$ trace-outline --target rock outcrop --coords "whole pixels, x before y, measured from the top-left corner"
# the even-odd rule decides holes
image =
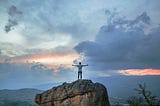
[[[104,85],[103,85],[99,83],[94,83],[90,80],[78,80],[72,83],[63,83],[62,85],[58,86],[46,91],[41,94],[37,94],[35,100],[35,102],[41,106],[109,106],[109,103],[107,91]]]

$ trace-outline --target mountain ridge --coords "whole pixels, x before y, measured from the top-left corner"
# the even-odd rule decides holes
[[[21,106],[27,106],[31,105],[33,106],[37,106],[34,102],[34,96],[37,94],[42,92],[42,90],[40,90],[32,88],[24,88],[22,89],[14,90],[6,89],[0,90],[0,106],[5,106],[3,105],[12,106],[14,104]]]

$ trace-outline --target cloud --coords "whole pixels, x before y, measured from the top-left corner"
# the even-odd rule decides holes
[[[160,75],[160,70],[159,69],[155,70],[157,69],[129,69],[127,70],[123,70],[117,71],[120,73],[124,75],[128,75],[128,76],[132,75],[137,76],[152,75]]]
[[[15,28],[17,29],[9,33],[6,33],[6,37],[2,32],[1,36],[2,36],[1,42],[5,42],[20,43],[26,48],[27,47],[42,49],[55,48],[62,46],[68,46],[72,47],[76,45],[78,43],[85,40],[90,39],[94,39],[95,36],[98,30],[98,28],[106,22],[106,18],[108,15],[111,19],[116,18],[117,14],[120,14],[116,11],[120,8],[115,6],[118,4],[121,8],[121,2],[114,1],[114,6],[110,6],[110,5],[106,3],[107,1],[98,2],[98,1],[91,2],[87,1],[76,1],[72,0],[68,2],[64,0],[59,1],[51,0],[46,0],[48,1],[41,0],[37,1],[31,0],[30,1],[26,0],[20,1],[22,0],[17,0],[16,2],[12,1],[8,1],[3,3],[2,9],[7,10],[8,8],[8,13],[6,17],[6,15],[3,10],[1,14],[5,16],[3,20],[4,21],[6,22],[6,18],[9,15],[8,21],[9,22],[2,26],[6,26],[6,32],[8,32],[13,29]],[[110,11],[105,9],[110,7],[114,7],[118,8],[113,10],[114,14]],[[13,36],[14,35],[13,39],[7,37],[9,36]],[[125,23],[119,20],[119,23]],[[145,18],[145,12],[144,15],[140,16],[140,17],[144,16]],[[96,3],[96,8],[95,6]],[[106,14],[103,13],[105,12]],[[19,41],[16,40],[18,39]]]
[[[5,30],[7,33],[12,30],[14,26],[18,25],[19,18],[22,14],[22,12],[18,10],[16,6],[12,5],[9,9],[8,13],[9,17],[8,22],[5,26]]]
[[[17,25],[18,23],[14,20],[10,20],[9,18],[8,23],[5,27],[5,31],[8,33],[10,30],[11,32],[11,28],[14,29],[12,27]]]
[[[64,46],[60,44],[65,42],[68,43],[64,45],[75,45],[75,43],[88,39],[93,38],[96,32],[98,27],[104,22],[105,15],[104,15],[102,7],[95,8],[95,6],[91,3],[93,2],[84,1],[82,0],[83,2],[71,0],[72,1],[67,2],[64,0],[60,1],[50,0],[45,1],[43,0],[36,1],[32,0],[29,1],[25,0],[23,1],[19,0],[15,1],[17,2],[11,1],[7,1],[3,7],[3,9],[7,10],[9,4],[10,5],[11,5],[8,13],[9,17],[8,22],[5,26],[5,31],[8,32],[13,29],[15,28],[17,29],[11,32],[13,32],[17,35],[23,36],[25,40],[25,44],[30,47],[37,47],[37,48],[41,46],[46,45],[49,47],[57,45],[60,46]],[[57,42],[55,41],[65,37],[71,38],[71,41],[70,39]],[[102,21],[95,22],[94,20],[98,18]],[[97,14],[97,17],[93,17],[93,14]],[[11,33],[7,33],[8,35],[12,35]],[[88,9],[88,6],[90,6],[90,9]],[[91,26],[93,27],[88,27]]]
[[[27,87],[34,87],[32,86],[48,83],[53,83],[58,82],[71,81],[75,79],[75,77],[73,76],[75,72],[72,69],[61,66],[59,67],[58,68],[59,71],[55,73],[53,69],[46,68],[48,67],[44,65],[44,64],[36,62],[30,63],[18,63],[4,62],[2,63],[1,61],[0,66],[0,82],[1,84],[0,89],[10,88],[11,89],[17,89]],[[64,77],[67,75],[69,77]]]
[[[160,52],[159,48],[160,46],[160,42],[158,42],[158,39],[160,39],[160,34],[159,36],[160,31],[160,27],[158,27],[151,29],[147,35],[144,31],[145,28],[150,25],[151,21],[149,16],[148,16],[146,12],[143,12],[142,14],[138,16],[133,20],[128,20],[122,17],[111,19],[112,21],[108,23],[108,24],[101,27],[96,37],[95,41],[86,41],[79,43],[76,47],[75,45],[75,50],[79,53],[84,53],[86,57],[86,61],[90,63],[92,66],[92,70],[99,70],[103,71],[108,70],[113,70],[138,69],[142,69],[149,68],[158,69],[160,68],[159,64],[160,62],[159,57],[160,59]],[[110,11],[109,14],[111,14]]]
[[[27,59],[38,56],[44,56],[45,58],[45,54],[47,57],[47,55],[58,56],[72,55],[73,53],[73,57],[77,57],[75,55],[79,56],[78,55],[72,48],[71,48],[67,46],[58,46],[55,48],[48,48],[50,49],[44,48],[33,48],[29,47],[29,48],[22,45],[10,43],[0,43],[0,59],[10,58],[15,59],[25,59],[23,58]]]
[[[147,26],[145,25],[150,25],[151,21],[150,17],[148,16],[146,12],[144,12],[140,15],[138,16],[133,20],[128,20],[124,18],[126,18],[125,16],[121,16],[119,11],[118,13],[116,9],[115,9],[112,11],[106,9],[105,12],[105,13],[108,17],[107,18],[107,23],[109,27],[109,24],[111,28],[111,26],[114,27],[118,27],[120,26],[127,29],[140,28]]]

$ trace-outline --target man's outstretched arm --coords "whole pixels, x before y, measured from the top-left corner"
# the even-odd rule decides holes
[[[77,65],[73,65],[72,63],[72,66],[79,66]]]
[[[84,65],[81,66],[88,66],[88,64]]]

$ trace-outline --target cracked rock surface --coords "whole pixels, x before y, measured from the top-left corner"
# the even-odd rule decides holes
[[[90,80],[77,80],[77,81],[70,83],[66,83],[66,82],[59,86],[55,87],[54,87],[51,89],[46,91],[41,94],[37,94],[35,98],[35,102],[41,106],[109,106],[109,103],[107,91],[104,85],[103,85],[99,83],[94,83]]]

